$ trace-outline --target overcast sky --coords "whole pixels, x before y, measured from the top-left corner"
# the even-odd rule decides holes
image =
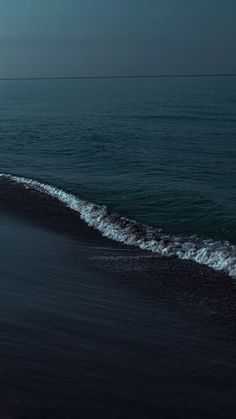
[[[0,77],[29,77],[127,75],[137,75],[223,73],[236,73],[236,0],[0,0]]]

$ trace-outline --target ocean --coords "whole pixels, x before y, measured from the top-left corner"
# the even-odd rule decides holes
[[[235,77],[203,76],[199,77],[163,77],[0,80],[0,232],[1,236],[0,329],[0,416],[4,418],[165,418],[234,418],[236,413],[235,388],[236,384],[235,335],[236,315],[236,88]]]

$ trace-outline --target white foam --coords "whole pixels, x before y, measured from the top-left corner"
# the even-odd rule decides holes
[[[57,199],[70,209],[79,213],[81,219],[86,222],[89,226],[99,230],[103,236],[129,245],[138,246],[142,249],[164,256],[176,256],[180,258],[194,261],[198,263],[206,265],[216,270],[221,270],[226,272],[231,276],[236,277],[236,246],[232,245],[228,242],[215,242],[211,239],[205,240],[201,240],[194,236],[190,237],[165,235],[158,230],[143,225],[139,225],[135,221],[109,214],[105,206],[99,206],[81,199],[56,187],[27,178],[16,176],[9,174],[0,174],[0,178],[5,178],[22,185],[27,188],[31,188],[45,194]]]

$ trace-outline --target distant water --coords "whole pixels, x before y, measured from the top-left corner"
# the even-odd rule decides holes
[[[234,337],[229,337],[201,323],[207,312],[227,312],[231,319],[235,311],[236,240],[236,77],[200,77],[196,78],[155,78],[0,81],[0,162],[1,304],[0,335],[2,339],[0,368],[4,371],[0,380],[0,413],[10,418],[141,417],[213,417],[232,417],[236,402],[225,389],[236,385],[236,365],[233,353]],[[176,406],[182,412],[178,416],[173,413]],[[191,298],[195,308],[188,308]],[[199,308],[205,300],[206,309]]]

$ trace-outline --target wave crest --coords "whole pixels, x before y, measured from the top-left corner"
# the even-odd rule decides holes
[[[105,206],[95,204],[82,199],[57,187],[28,178],[2,173],[0,179],[4,179],[22,185],[27,189],[32,189],[55,199],[78,214],[83,221],[89,226],[97,230],[104,236],[110,239],[130,245],[159,254],[161,256],[177,257],[181,259],[189,260],[206,265],[216,270],[223,270],[231,276],[236,277],[236,247],[227,242],[216,242],[210,239],[205,240],[192,236],[186,236],[170,235],[162,233],[161,229],[156,228],[145,225],[117,214],[111,214]]]

